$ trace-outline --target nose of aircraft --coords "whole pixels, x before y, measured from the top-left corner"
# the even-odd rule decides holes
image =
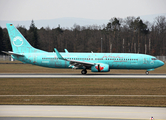
[[[161,66],[165,65],[164,64],[164,62],[163,62],[159,60],[159,61],[158,65]]]

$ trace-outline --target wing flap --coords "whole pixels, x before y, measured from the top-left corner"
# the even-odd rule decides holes
[[[76,63],[80,64],[89,65],[95,65],[95,63],[87,62],[82,61],[78,61],[66,59],[66,61],[70,61],[70,64]]]

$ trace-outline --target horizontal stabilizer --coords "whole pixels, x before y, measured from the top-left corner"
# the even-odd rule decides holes
[[[2,52],[7,54],[10,55],[14,55],[18,56],[23,57],[24,55],[16,53],[15,53],[11,51],[5,52],[7,51],[2,51]]]

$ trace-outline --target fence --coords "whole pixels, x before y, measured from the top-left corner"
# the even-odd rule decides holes
[[[16,61],[9,55],[0,55],[0,61]],[[165,62],[166,64],[166,56],[155,56],[156,58],[160,60]]]
[[[14,59],[9,55],[0,55],[0,61],[14,61]]]
[[[155,56],[156,58],[164,62],[166,62],[166,56]]]

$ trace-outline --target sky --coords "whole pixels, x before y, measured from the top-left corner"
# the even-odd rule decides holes
[[[39,20],[52,19],[68,17],[82,18],[91,19],[96,19],[100,20],[105,19],[109,19],[113,17],[117,17],[124,18],[128,16],[137,16],[155,14],[166,13],[166,0],[0,0],[0,20],[16,21],[35,20]]]
[[[77,24],[81,26],[96,25],[100,25],[107,24],[111,18],[115,17],[119,18],[123,18],[123,19],[129,16],[133,16],[136,17],[140,16],[142,20],[152,22],[150,23],[154,22],[154,18],[158,16],[166,16],[166,0],[0,0],[0,25],[2,28],[6,28],[6,23],[12,23],[16,26],[20,26],[20,25],[25,27],[28,29],[30,25],[32,20],[34,20],[36,28],[46,27],[55,28],[59,26],[59,25],[64,28],[72,28],[74,24]]]

